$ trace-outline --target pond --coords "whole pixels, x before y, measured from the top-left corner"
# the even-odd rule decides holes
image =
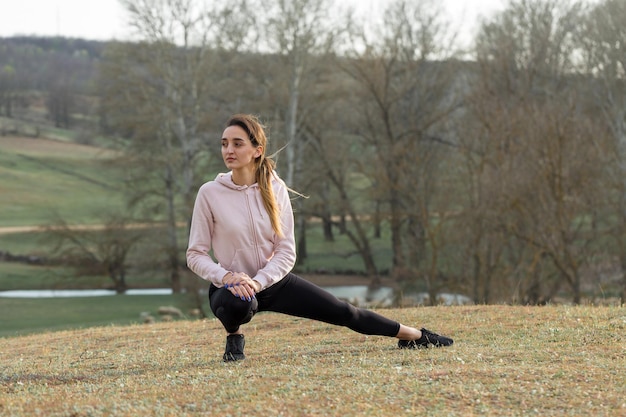
[[[115,290],[95,289],[87,289],[83,290],[18,290],[0,291],[0,297],[9,298],[56,298],[79,297],[90,297],[109,296],[116,295]],[[323,287],[337,297],[362,303],[366,301],[380,302],[393,297],[393,290],[387,286],[373,291],[369,291],[367,286],[363,285],[355,286],[343,286]],[[130,289],[126,291],[125,295],[167,295],[172,294],[172,290],[168,288],[160,288],[156,289]]]
[[[85,297],[95,297],[116,295],[115,290],[91,289],[86,290],[18,290],[0,291],[0,298],[62,298]],[[158,289],[134,289],[126,291],[126,295],[168,295],[172,294],[172,290],[168,288],[162,288]]]
[[[355,305],[364,306],[370,305],[377,306],[392,306],[394,302],[394,293],[392,287],[381,287],[372,291],[367,285],[348,285],[344,286],[329,286],[323,288],[339,298],[347,300]],[[91,297],[112,296],[117,294],[114,290],[91,289],[92,290],[20,290],[0,291],[0,298],[52,298]],[[438,297],[438,304],[453,305],[471,304],[471,298],[460,294],[440,293]],[[158,288],[156,289],[130,289],[124,294],[129,296],[142,295],[172,295],[172,290],[168,288]],[[427,293],[417,293],[413,294],[402,294],[406,298],[412,300],[414,304],[427,304],[428,297]]]

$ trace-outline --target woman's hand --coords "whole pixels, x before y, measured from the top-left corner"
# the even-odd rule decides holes
[[[254,280],[244,273],[232,273],[230,272],[224,276],[222,281],[224,285],[224,288],[228,289],[232,294],[243,300],[251,301],[255,296],[255,294],[261,290],[261,284]]]

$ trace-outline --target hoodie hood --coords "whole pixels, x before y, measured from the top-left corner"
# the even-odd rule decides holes
[[[258,188],[257,182],[249,186],[247,185],[239,185],[235,184],[232,178],[232,171],[226,173],[221,173],[216,176],[215,181],[220,184],[234,190],[245,190],[249,188],[254,188],[254,187]]]

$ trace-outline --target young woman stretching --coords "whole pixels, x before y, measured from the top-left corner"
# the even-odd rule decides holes
[[[274,170],[275,164],[266,154],[268,140],[263,126],[255,116],[241,114],[230,117],[221,140],[222,156],[229,173],[218,175],[215,180],[206,183],[198,190],[191,225],[187,258],[188,267],[202,278],[211,282],[209,290],[210,307],[227,331],[224,361],[244,360],[244,338],[241,325],[249,322],[257,312],[272,311],[347,327],[362,334],[396,337],[400,348],[438,347],[451,345],[454,340],[429,331],[406,326],[369,310],[358,308],[337,298],[321,288],[290,272],[296,261],[293,214],[287,187]],[[212,250],[216,261],[208,254]]]

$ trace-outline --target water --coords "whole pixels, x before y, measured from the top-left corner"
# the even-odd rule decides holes
[[[360,306],[374,306],[383,307],[392,306],[394,301],[394,293],[392,287],[381,287],[372,291],[365,285],[352,285],[350,286],[342,286],[322,287],[327,291],[339,298],[343,299]],[[113,290],[91,289],[93,290],[20,290],[0,291],[0,298],[57,298],[90,297],[112,296],[118,294]],[[440,293],[436,304],[454,305],[473,304],[470,298],[460,294]],[[159,288],[157,289],[130,289],[124,294],[130,296],[137,295],[172,295],[172,290],[168,288]],[[426,304],[429,296],[425,293],[406,294],[402,297],[412,300],[415,305]]]
[[[91,297],[110,296],[118,294],[113,290],[107,290],[93,289],[91,290],[20,290],[0,291],[0,298],[62,298],[85,297]],[[125,295],[168,295],[172,294],[172,290],[168,288],[163,288],[159,289],[135,289],[127,290]]]
[[[390,306],[393,302],[394,296],[393,289],[389,287],[381,287],[371,291],[366,285],[355,285],[353,286],[346,286],[324,287],[324,289],[337,297],[348,301],[356,305],[364,305],[373,304],[381,306]]]
[[[84,297],[95,297],[116,295],[115,290],[91,289],[86,290],[20,290],[0,291],[0,297],[9,298],[61,298]],[[385,287],[379,289],[368,293],[368,287],[363,285],[361,286],[347,286],[325,287],[325,289],[337,297],[361,303],[368,301],[379,302],[393,297],[393,289]],[[172,294],[172,290],[168,288],[162,288],[158,289],[130,289],[126,291],[125,295],[167,295]]]
[[[375,290],[371,290],[366,286],[347,286],[329,287],[325,289],[337,297],[347,300],[356,305],[362,306],[393,307],[395,293],[391,287],[382,287]],[[464,305],[473,304],[472,300],[468,297],[462,294],[444,293],[438,293],[436,305]],[[406,303],[409,299],[413,305],[429,305],[429,295],[423,291],[419,293],[402,293]]]
[[[0,291],[0,297],[9,298],[60,298],[83,297],[104,297],[118,294],[113,290],[12,290],[10,291]],[[346,285],[337,287],[326,287],[324,288],[336,297],[347,299],[354,299],[358,301],[364,301],[368,298],[366,285]],[[172,294],[171,288],[157,288],[155,289],[145,289],[127,290],[125,295],[167,295]],[[373,300],[380,300],[386,297],[392,296],[393,292],[391,288],[382,288],[372,293]]]

